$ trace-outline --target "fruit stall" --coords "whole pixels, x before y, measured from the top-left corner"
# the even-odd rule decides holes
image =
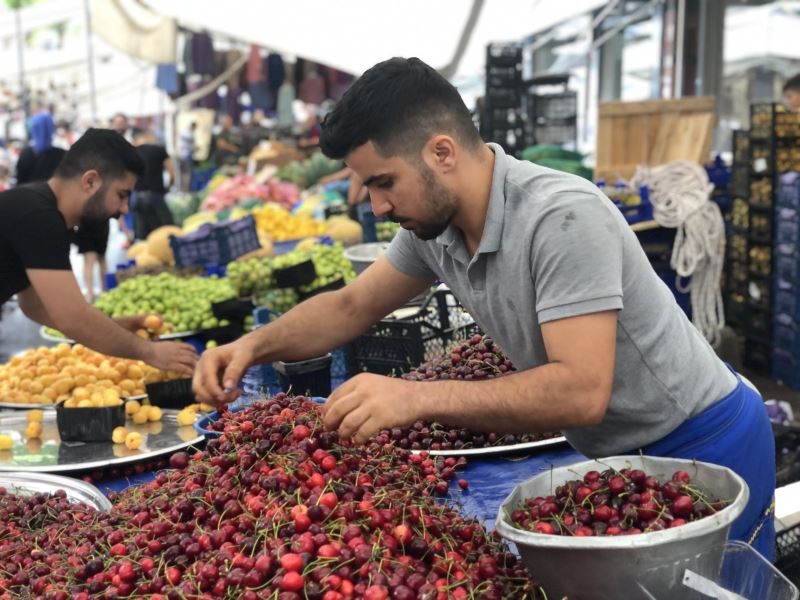
[[[46,345],[20,353],[0,368],[0,599],[223,598],[302,600],[629,598],[797,598],[797,589],[748,545],[726,541],[732,523],[747,502],[747,485],[730,470],[702,463],[635,456],[588,460],[570,447],[560,431],[514,435],[472,431],[430,421],[380,431],[361,447],[323,428],[320,409],[332,389],[357,372],[367,370],[417,381],[494,379],[516,371],[512,362],[489,336],[485,336],[447,288],[439,285],[370,328],[350,344],[316,360],[251,367],[243,378],[241,399],[223,408],[196,403],[188,380],[141,363],[100,355],[52,330],[41,330]],[[148,314],[139,336],[186,340],[202,352],[258,328],[313,295],[342,288],[381,254],[384,243],[364,244],[360,224],[330,213],[343,198],[315,183],[339,166],[312,158],[260,179],[242,174],[213,177],[193,213],[129,249],[130,263],[119,266],[111,288],[94,305],[112,318]],[[395,225],[378,223],[378,236],[389,241],[396,231]]]

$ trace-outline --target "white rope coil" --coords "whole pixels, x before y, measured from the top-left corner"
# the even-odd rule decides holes
[[[682,292],[689,291],[692,307],[692,322],[713,347],[719,342],[721,329],[725,326],[724,309],[720,287],[720,280],[724,264],[725,248],[725,225],[718,205],[709,199],[714,187],[709,181],[706,171],[698,164],[686,161],[678,161],[659,167],[639,167],[631,183],[636,188],[646,184],[654,210],[654,218],[661,226],[677,230],[670,263],[679,278],[691,278],[687,289],[682,287],[679,279],[676,287]]]

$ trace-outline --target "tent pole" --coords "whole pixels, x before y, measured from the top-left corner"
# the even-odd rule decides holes
[[[28,141],[28,127],[29,101],[28,94],[25,85],[24,48],[24,35],[21,23],[21,2],[17,0],[14,4],[15,22],[19,78],[20,94],[20,101],[23,114],[23,130],[24,140]]]
[[[94,52],[92,36],[91,13],[89,4],[89,0],[84,0],[84,6],[86,33],[87,55],[89,79],[91,115],[91,121],[93,126],[97,124],[97,113],[96,90],[94,62]]]

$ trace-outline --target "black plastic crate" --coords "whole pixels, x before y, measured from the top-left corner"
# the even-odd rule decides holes
[[[771,345],[755,340],[745,339],[744,361],[744,365],[756,373],[768,375],[771,371]]]
[[[436,291],[412,316],[396,319],[388,318],[371,327],[368,332],[352,342],[349,348],[352,366],[354,372],[367,371],[386,375],[406,372],[435,357],[443,355],[448,346],[454,341],[478,332],[478,328],[454,300],[452,293],[445,291]]]
[[[521,86],[521,63],[515,65],[511,66],[501,66],[491,65],[487,68],[486,79],[487,87]]]
[[[331,392],[331,373],[332,355],[329,353],[324,356],[296,362],[277,362],[273,365],[279,376],[282,388],[287,392],[291,391],[296,394],[303,394],[308,396],[327,397]]]
[[[749,196],[750,190],[750,182],[749,165],[734,165],[731,172],[731,178],[729,188],[734,194],[746,197]]]
[[[566,92],[551,94],[539,94],[531,96],[531,115],[532,121],[538,125],[547,125],[554,121],[560,121],[576,119],[577,115],[577,92],[566,91]]]
[[[749,164],[749,146],[750,139],[748,130],[733,130],[733,161],[734,165],[745,165]]]
[[[521,64],[522,60],[522,49],[521,45],[513,43],[508,44],[498,43],[490,43],[486,49],[486,66],[487,72],[497,68],[514,67]]]
[[[764,244],[751,244],[748,250],[748,260],[749,270],[751,274],[757,277],[762,277],[767,278],[771,277],[773,268],[772,259],[772,246]]]
[[[533,128],[533,135],[536,144],[564,144],[575,141],[577,137],[577,126],[574,124],[537,126]]]
[[[773,215],[768,212],[754,212],[749,215],[749,239],[760,244],[771,244],[773,239]]]
[[[800,427],[792,425],[787,425],[773,424],[773,430],[775,439],[776,467],[777,478],[776,483],[777,487],[781,487],[800,480]]]
[[[745,235],[734,233],[729,236],[727,244],[727,252],[730,260],[745,263],[748,261],[748,243],[747,238]]]
[[[775,567],[785,575],[789,579],[796,584],[800,582],[800,524],[798,524],[777,533],[776,538],[776,556]]]
[[[521,93],[518,88],[510,87],[498,87],[496,88],[487,88],[486,93],[486,104],[493,110],[507,108],[505,109],[521,107]]]

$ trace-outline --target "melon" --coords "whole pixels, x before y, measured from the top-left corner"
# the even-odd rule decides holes
[[[140,254],[147,251],[147,243],[144,241],[139,241],[132,245],[128,250],[126,254],[128,259],[134,259]]]
[[[148,253],[159,260],[162,264],[174,264],[174,258],[169,239],[171,235],[181,236],[184,232],[180,227],[169,225],[160,227],[152,231],[148,236],[146,240]]]
[[[333,240],[342,242],[346,246],[350,246],[363,242],[363,227],[357,222],[345,217],[336,217],[328,220],[327,225],[326,235]]]

